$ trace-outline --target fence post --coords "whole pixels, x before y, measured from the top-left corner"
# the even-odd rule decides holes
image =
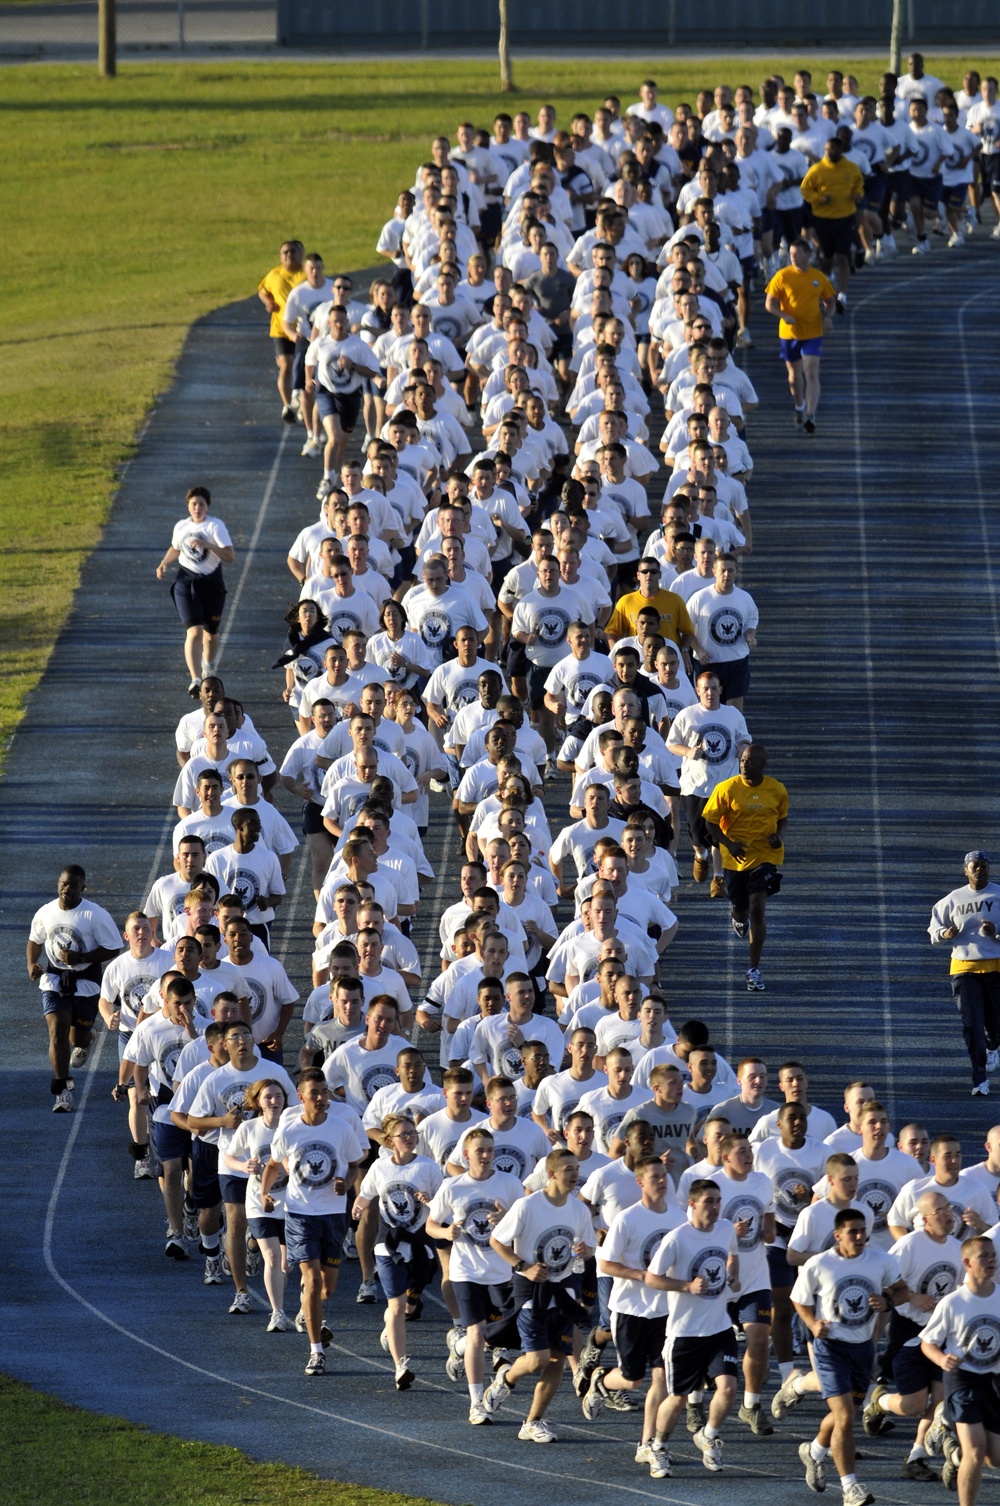
[[[99,76],[107,78],[115,77],[117,72],[116,49],[116,21],[115,0],[99,0],[98,11],[98,52]]]

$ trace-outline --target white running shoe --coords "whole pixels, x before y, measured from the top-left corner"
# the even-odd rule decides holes
[[[206,1257],[203,1279],[203,1285],[218,1285],[223,1284],[222,1263],[220,1255],[210,1255]]]
[[[148,1153],[140,1159],[134,1162],[134,1169],[133,1173],[134,1179],[138,1180],[153,1179],[154,1174]]]
[[[252,1300],[248,1291],[237,1291],[228,1310],[230,1315],[246,1315],[251,1313],[253,1309],[252,1304]]]
[[[389,1339],[386,1330],[383,1328],[380,1334],[380,1347],[384,1353],[389,1354],[390,1352]]]
[[[71,1113],[73,1110],[73,1094],[67,1087],[55,1096],[52,1113]]]
[[[958,232],[953,232],[946,243],[948,248],[955,248],[964,245],[964,237]]]
[[[1000,1066],[1000,1050],[988,1050],[987,1055],[987,1071],[991,1073],[995,1072]]]
[[[290,1331],[292,1325],[286,1315],[283,1311],[272,1311],[266,1330],[269,1333],[282,1333]]]
[[[474,1426],[483,1425],[492,1425],[492,1420],[484,1405],[480,1402],[475,1402],[470,1405],[469,1418],[469,1423]]]
[[[397,1390],[405,1390],[411,1387],[415,1379],[415,1375],[410,1368],[408,1356],[403,1356],[395,1366],[395,1385]]]
[[[77,1070],[81,1069],[85,1066],[89,1056],[90,1046],[86,1047],[74,1047],[71,1052],[70,1061],[70,1065],[71,1069]]]
[[[723,1468],[722,1455],[722,1440],[718,1437],[709,1441],[703,1429],[694,1435],[692,1441],[701,1453],[704,1467],[712,1472],[718,1472]]]
[[[871,1506],[875,1499],[874,1495],[858,1480],[843,1489],[843,1506]]]
[[[649,1446],[650,1451],[649,1468],[651,1478],[668,1478],[671,1473],[672,1459],[666,1447],[655,1442]]]
[[[923,240],[918,240],[912,249],[912,255],[929,255],[931,252],[931,244],[929,239],[925,237]]]
[[[530,1441],[540,1444],[547,1444],[555,1441],[557,1437],[543,1418],[535,1420],[526,1420],[519,1429],[518,1438],[522,1441]]]
[[[503,1363],[497,1371],[491,1384],[486,1388],[483,1399],[483,1403],[487,1411],[493,1415],[511,1394],[511,1389],[506,1382],[506,1376],[510,1366]]]
[[[1000,222],[994,228],[991,234],[991,239],[996,240],[1000,240]]]

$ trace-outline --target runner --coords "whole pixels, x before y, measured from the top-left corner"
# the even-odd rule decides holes
[[[779,318],[779,338],[780,354],[786,365],[797,425],[801,425],[806,434],[814,435],[820,394],[820,360],[824,335],[832,332],[831,316],[836,303],[836,290],[823,272],[811,267],[811,247],[806,239],[798,238],[789,246],[790,265],[776,272],[767,285],[765,307],[768,313]]]

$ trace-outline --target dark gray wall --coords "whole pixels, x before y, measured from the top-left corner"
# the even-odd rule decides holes
[[[526,47],[569,48],[663,49],[674,44],[707,47],[754,45],[781,51],[789,46],[888,45],[892,0],[807,0],[793,13],[775,0],[635,0],[628,6],[628,31],[622,31],[622,0],[509,0],[511,40],[515,54]],[[433,50],[493,47],[496,43],[496,5],[487,0],[368,0],[362,5],[335,0],[278,0],[278,38],[286,46],[330,46],[335,35],[338,50]],[[997,0],[963,0],[959,18],[947,0],[905,0],[904,32],[924,45],[934,42],[953,45],[1000,40]]]

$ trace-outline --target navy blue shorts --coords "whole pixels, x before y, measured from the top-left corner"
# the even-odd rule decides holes
[[[512,1308],[512,1283],[484,1285],[466,1281],[453,1281],[452,1286],[462,1325],[468,1327],[500,1321]]]
[[[538,665],[528,661],[526,673],[529,705],[533,710],[544,706],[545,684],[553,666]]]
[[[711,669],[720,681],[721,699],[723,703],[746,696],[750,681],[750,655],[748,653],[741,658],[710,663],[703,667]]]
[[[69,995],[47,990],[41,993],[41,999],[43,1016],[66,1011],[71,1014],[71,1026],[79,1028],[89,1028],[93,1023],[98,1011],[98,995],[83,996],[75,994]]]
[[[273,1216],[256,1217],[248,1219],[248,1232],[254,1239],[259,1240],[269,1238],[277,1238],[283,1245],[285,1241],[285,1218]]]
[[[770,1289],[758,1289],[751,1292],[737,1294],[736,1299],[727,1303],[727,1311],[734,1326],[744,1327],[750,1323],[771,1324],[773,1312],[773,1299]]]
[[[801,360],[803,355],[820,356],[822,352],[822,337],[814,337],[806,340],[782,338],[779,341],[780,358],[787,363],[795,363]]]
[[[304,391],[306,380],[305,366],[306,362],[306,354],[310,341],[300,338],[295,342],[291,381],[292,391]]]
[[[787,1289],[793,1287],[798,1274],[797,1269],[788,1264],[786,1249],[772,1245],[767,1248],[767,1258],[772,1289]]]
[[[1000,194],[1000,152],[987,153],[983,152],[979,158],[981,179],[984,191],[993,194]]]
[[[154,1120],[153,1129],[154,1141],[157,1153],[161,1161],[176,1160],[186,1161],[190,1157],[192,1137],[189,1131],[183,1130],[171,1122],[165,1124]]]
[[[328,1268],[338,1268],[341,1262],[344,1239],[347,1225],[346,1214],[309,1215],[287,1212],[285,1220],[285,1237],[288,1264],[315,1261]]]
[[[322,806],[316,802],[310,800],[303,803],[302,820],[301,829],[304,835],[320,834],[331,835],[323,823],[322,814]]]
[[[379,1280],[386,1299],[397,1298],[406,1294],[412,1285],[410,1265],[408,1261],[395,1261],[384,1256],[376,1255],[375,1259]]]
[[[963,208],[968,199],[969,183],[961,183],[942,187],[942,199],[947,209],[957,210]]]
[[[362,394],[360,390],[351,393],[337,394],[330,391],[318,383],[315,394],[316,410],[322,420],[332,417],[337,417],[344,432],[349,433],[353,432],[361,408]]]
[[[821,1384],[821,1393],[825,1399],[833,1396],[852,1395],[857,1402],[863,1400],[874,1373],[875,1350],[872,1341],[853,1343],[840,1340],[816,1338],[812,1346],[814,1367]]]
[[[945,1415],[951,1422],[972,1425],[981,1424],[988,1433],[1000,1435],[1000,1400],[995,1387],[996,1377],[990,1374],[982,1375],[963,1369],[944,1373],[945,1405]]]
[[[706,1388],[720,1376],[736,1377],[739,1373],[736,1341],[732,1328],[708,1336],[667,1338],[664,1351],[667,1391],[670,1396],[686,1395],[690,1392]]]
[[[215,1208],[223,1201],[218,1174],[218,1144],[213,1142],[208,1142],[197,1136],[192,1136],[190,1194],[195,1206],[200,1209]]]
[[[608,1276],[598,1275],[597,1280],[598,1308],[600,1327],[605,1330],[609,1330],[611,1325],[610,1299],[614,1278]]]
[[[621,1374],[627,1380],[638,1382],[644,1379],[646,1371],[664,1367],[663,1349],[665,1341],[666,1317],[650,1317],[614,1312],[611,1316],[611,1331]]]
[[[886,185],[888,191],[893,198],[907,200],[911,194],[911,181],[909,171],[905,169],[891,171],[887,174]]]
[[[517,1330],[523,1349],[527,1352],[548,1352],[554,1356],[571,1354],[573,1347],[573,1328],[555,1307],[538,1318],[533,1314],[531,1308],[527,1307],[517,1311]]]
[[[910,173],[909,193],[911,200],[918,197],[925,208],[935,210],[941,198],[942,190],[941,178],[939,174],[930,178],[917,176]]]
[[[221,567],[214,570],[208,575],[198,575],[181,567],[171,587],[170,592],[180,619],[185,628],[202,627],[213,635],[218,632],[226,596],[226,590]]]
[[[912,1395],[928,1389],[935,1383],[942,1379],[942,1373],[938,1367],[924,1355],[919,1343],[904,1346],[897,1350],[892,1361],[892,1373],[896,1391],[902,1396]]]
[[[880,211],[885,195],[885,178],[880,174],[876,173],[864,179],[861,209],[869,209],[875,212]]]
[[[248,1182],[248,1178],[232,1174],[220,1174],[219,1180],[223,1201],[228,1204],[245,1205]]]

